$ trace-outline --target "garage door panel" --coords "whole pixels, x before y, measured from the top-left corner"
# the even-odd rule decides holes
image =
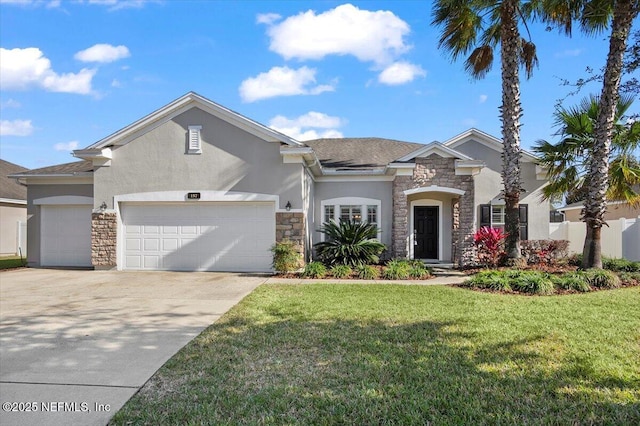
[[[91,259],[91,206],[81,205],[42,205],[41,210],[41,257],[40,261],[43,266],[80,266],[85,267],[92,266]]]
[[[214,203],[147,205],[124,204],[121,209],[123,218],[125,236],[128,242],[125,248],[125,269],[135,269],[194,270],[205,271],[268,271],[271,267],[271,255],[269,250],[275,239],[275,216],[273,203],[241,203]],[[129,239],[141,241],[138,245],[129,243]],[[140,227],[144,230],[142,234],[135,234]],[[154,261],[146,260],[147,255],[153,257]],[[145,256],[141,263],[137,256]]]

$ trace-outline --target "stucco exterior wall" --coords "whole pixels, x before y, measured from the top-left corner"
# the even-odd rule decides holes
[[[18,233],[17,222],[26,222],[27,218],[27,210],[26,205],[18,205],[6,203],[0,203],[0,218],[1,222],[0,243],[0,255],[8,256],[18,254],[18,245],[17,243]],[[27,252],[23,251],[23,255]]]
[[[266,142],[237,127],[215,117],[197,108],[192,108],[125,145],[113,149],[111,166],[97,169],[94,177],[95,191],[94,203],[96,208],[104,201],[109,209],[113,209],[114,195],[163,191],[203,191],[227,191],[279,195],[281,204],[277,208],[283,209],[288,201],[302,209],[303,193],[301,174],[302,164],[283,164],[279,143]],[[192,125],[201,125],[202,154],[187,154],[188,127]]]
[[[59,184],[41,185],[31,184],[28,186],[27,205],[27,242],[28,250],[27,259],[29,266],[40,266],[40,247],[41,219],[40,213],[41,205],[34,205],[34,200],[47,197],[72,196],[93,197],[93,185],[89,184]]]
[[[370,182],[361,181],[357,182],[315,182],[315,207],[314,211],[315,225],[313,237],[315,242],[321,241],[321,234],[317,231],[321,226],[323,221],[324,213],[321,206],[322,201],[337,198],[347,197],[368,198],[381,201],[379,216],[381,231],[379,237],[382,243],[391,249],[392,237],[391,233],[392,227],[392,182],[388,181],[384,182]]]
[[[502,159],[500,153],[476,141],[471,140],[456,147],[456,150],[475,159],[485,161],[485,166],[474,179],[475,195],[476,228],[478,226],[479,214],[479,206],[483,204],[504,204],[504,201],[499,199],[503,186],[501,174],[502,166]],[[537,180],[536,175],[536,167],[534,163],[521,161],[521,176],[524,191],[521,195],[520,204],[528,204],[528,239],[549,239],[549,218],[550,202],[542,200],[541,194],[542,187],[546,184],[546,180]]]

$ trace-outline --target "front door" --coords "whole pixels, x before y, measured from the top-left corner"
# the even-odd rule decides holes
[[[435,206],[416,206],[414,209],[414,259],[439,259],[438,249],[439,243],[439,234],[438,223],[439,207]]]

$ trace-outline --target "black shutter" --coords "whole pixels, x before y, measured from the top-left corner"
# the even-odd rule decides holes
[[[480,205],[480,228],[485,227],[490,227],[491,225],[491,205],[489,204],[484,204]]]
[[[520,240],[528,240],[528,204],[519,204],[519,220],[520,224],[519,228],[520,234]]]

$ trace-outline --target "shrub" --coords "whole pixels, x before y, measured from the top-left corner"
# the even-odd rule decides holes
[[[331,221],[322,226],[319,231],[325,235],[325,241],[315,244],[316,253],[321,261],[328,266],[339,264],[354,266],[377,263],[380,255],[386,248],[384,244],[380,243],[377,239],[378,230],[376,224],[360,223],[352,221],[341,221],[338,223]]]
[[[559,288],[565,290],[572,290],[580,292],[588,292],[592,290],[587,279],[583,273],[579,272],[564,273],[566,274],[556,275],[552,276],[552,280],[558,289]]]
[[[409,277],[416,279],[425,279],[430,277],[431,273],[430,269],[421,261],[410,262]]]
[[[335,265],[331,268],[330,272],[333,277],[339,279],[348,278],[352,274],[352,270],[349,266],[345,265]]]
[[[360,265],[356,267],[356,271],[358,278],[368,280],[374,280],[379,278],[379,270],[375,267],[371,265]]]
[[[462,284],[473,288],[488,289],[499,291],[511,291],[510,280],[510,276],[511,274],[500,271],[481,271]]]
[[[326,267],[320,262],[309,262],[305,267],[303,273],[303,277],[320,279],[325,277],[327,273]]]
[[[548,274],[543,273],[536,271],[521,271],[516,276],[512,278],[511,283],[512,288],[517,291],[534,294],[548,295],[553,293],[555,289],[554,283],[553,283]]]
[[[272,266],[276,272],[285,273],[296,271],[301,267],[302,261],[302,256],[299,251],[299,247],[293,242],[289,240],[285,240],[280,242],[276,242],[270,249],[273,254]]]
[[[621,286],[621,282],[619,277],[612,272],[607,270],[601,269],[589,269],[585,271],[582,271],[588,282],[592,287],[601,288],[616,288]]]
[[[383,278],[391,280],[404,280],[408,279],[410,275],[411,265],[410,261],[404,260],[396,259],[390,261],[383,270]]]
[[[569,240],[524,240],[520,242],[522,254],[529,264],[553,264],[567,256],[568,252]]]
[[[620,272],[618,275],[622,283],[626,285],[640,285],[640,272]]]
[[[499,263],[505,253],[503,248],[506,235],[502,230],[498,228],[483,227],[476,231],[473,237],[477,251],[478,263],[483,266],[496,267]]]
[[[603,268],[609,270],[619,272],[640,272],[640,262],[636,262],[625,259],[619,259],[603,258]]]

